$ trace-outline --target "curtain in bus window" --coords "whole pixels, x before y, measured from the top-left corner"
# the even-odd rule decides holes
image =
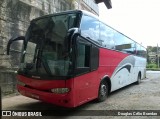
[[[99,43],[99,40],[98,42],[99,38],[99,21],[94,18],[93,18],[89,16],[85,16],[85,14],[82,18],[81,27],[81,35],[84,37],[89,38]]]

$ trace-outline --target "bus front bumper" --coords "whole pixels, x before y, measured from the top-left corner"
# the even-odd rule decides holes
[[[73,99],[71,95],[71,93],[63,94],[55,94],[51,92],[47,92],[34,89],[33,89],[19,85],[17,85],[18,92],[23,95],[27,97],[28,97],[39,100],[49,103],[51,103],[59,106],[66,107],[75,107],[74,104]]]

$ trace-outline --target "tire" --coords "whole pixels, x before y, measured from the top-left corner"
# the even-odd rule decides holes
[[[138,75],[136,84],[139,85],[141,82],[141,75],[139,73]]]
[[[99,89],[97,101],[100,102],[105,101],[108,95],[108,85],[106,81],[102,81],[100,84]]]

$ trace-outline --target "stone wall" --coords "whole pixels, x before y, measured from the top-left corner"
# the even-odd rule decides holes
[[[7,94],[17,93],[16,88],[16,80],[17,82],[16,78],[16,74],[13,70],[7,69],[3,70],[0,70],[0,88],[2,89],[1,94],[2,92],[2,96],[9,95]]]
[[[43,15],[61,11],[68,10],[73,8],[73,6],[71,3],[72,0],[29,0],[0,0],[0,57],[0,67],[8,67],[6,68],[18,66],[19,58],[15,57],[16,54],[15,53],[11,53],[14,54],[10,56],[12,60],[10,60],[9,56],[5,55],[6,51],[6,45],[8,41],[11,37],[15,37],[20,35],[24,35],[29,24],[30,20]],[[12,51],[15,52],[17,51]]]
[[[16,80],[14,72],[18,67],[19,63],[20,51],[20,44],[16,45],[13,46],[15,46],[11,51],[11,55],[9,56],[6,55],[6,47],[8,40],[12,37],[16,37],[22,35],[24,35],[31,20],[35,18],[46,14],[50,14],[56,12],[72,9],[74,9],[74,4],[72,4],[73,0],[0,0],[0,85],[2,88],[3,95],[11,92],[15,92],[15,86]]]

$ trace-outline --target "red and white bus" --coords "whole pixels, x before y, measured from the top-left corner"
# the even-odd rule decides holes
[[[146,68],[146,49],[128,37],[112,28],[99,20],[98,18],[92,14],[85,11],[77,10],[72,11],[68,11],[45,16],[32,20],[25,36],[21,36],[15,39],[11,39],[8,43],[7,52],[9,53],[11,43],[18,40],[23,40],[23,45],[20,66],[18,72],[18,79],[17,88],[21,95],[33,98],[64,107],[75,107],[95,99],[99,101],[104,101],[109,93],[135,82],[140,83],[141,79],[145,78]]]

